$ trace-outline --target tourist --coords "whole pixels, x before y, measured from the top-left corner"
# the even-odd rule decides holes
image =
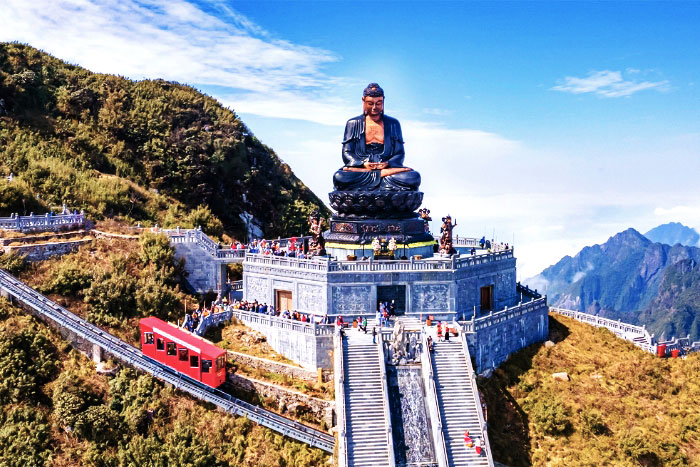
[[[381,327],[382,326],[383,326],[382,320],[382,316],[380,312],[379,308],[377,308],[376,315],[377,325]]]
[[[446,341],[449,341],[450,334],[450,330],[449,327],[446,326],[445,329],[445,336],[444,340]]]
[[[466,430],[464,434],[464,440],[465,444],[468,448],[472,448],[474,445],[473,439],[471,437],[469,433],[469,430]]]
[[[364,315],[362,319],[362,328],[365,334],[367,334],[367,319]]]
[[[433,352],[434,347],[433,346],[433,341],[432,336],[428,336],[427,338],[428,350],[429,352]]]
[[[388,328],[389,326],[389,316],[388,312],[385,307],[383,314],[384,322],[384,323]]]
[[[442,326],[441,322],[438,321],[437,328],[437,334],[438,340],[442,340]]]

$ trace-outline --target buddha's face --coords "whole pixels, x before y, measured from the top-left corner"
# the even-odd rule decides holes
[[[376,97],[366,96],[362,98],[363,104],[363,111],[364,115],[369,116],[375,121],[379,119],[383,115],[383,111],[384,97]]]

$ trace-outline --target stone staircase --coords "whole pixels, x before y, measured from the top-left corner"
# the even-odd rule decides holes
[[[387,422],[382,379],[380,368],[379,352],[376,345],[364,343],[353,343],[344,338],[343,342],[345,406],[345,415],[347,431],[347,452],[348,466],[354,467],[365,466],[394,466],[393,454],[389,450],[389,445],[392,441]]]
[[[464,442],[465,431],[469,430],[471,436],[477,444],[482,433],[478,413],[481,409],[480,402],[475,399],[472,389],[472,379],[467,366],[461,342],[457,340],[446,342],[435,342],[432,362],[437,392],[442,428],[449,466],[489,466],[488,456],[482,454],[478,456],[474,448],[467,448]]]

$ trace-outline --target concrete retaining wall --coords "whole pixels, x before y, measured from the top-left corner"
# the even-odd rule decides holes
[[[287,413],[298,417],[307,414],[316,419],[324,421],[328,427],[333,426],[333,413],[335,405],[334,401],[315,398],[277,385],[235,374],[228,375],[228,381],[237,389],[249,393],[254,393],[267,399],[273,399],[277,401],[278,409],[282,414]]]
[[[259,369],[279,374],[283,374],[312,383],[316,383],[318,379],[318,372],[310,369],[302,368],[279,362],[252,356],[237,352],[227,351],[229,361],[233,361],[248,367]],[[332,380],[332,373],[327,370],[323,372],[323,378],[324,382]]]
[[[82,239],[80,240],[27,245],[11,246],[7,246],[3,247],[4,253],[8,254],[14,252],[26,256],[27,261],[41,261],[57,255],[63,255],[77,251],[80,246],[84,244],[92,241],[92,239]]]

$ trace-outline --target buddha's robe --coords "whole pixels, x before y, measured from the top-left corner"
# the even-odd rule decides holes
[[[384,144],[374,143],[367,144],[365,132],[365,115],[349,119],[346,125],[342,153],[343,161],[345,165],[335,173],[333,181],[335,189],[339,191],[359,190],[370,191],[379,189],[388,190],[417,190],[420,184],[420,175],[417,171],[410,169],[382,177],[380,170],[366,170],[363,166],[365,162],[386,162],[388,169],[404,168],[403,161],[405,156],[403,139],[399,122],[394,118],[384,115],[382,119],[384,127]]]

